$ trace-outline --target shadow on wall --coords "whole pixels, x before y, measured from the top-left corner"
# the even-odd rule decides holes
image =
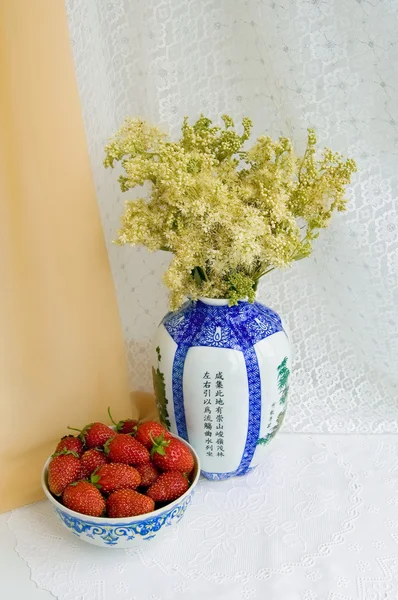
[[[132,410],[133,418],[137,418],[140,420],[158,420],[158,413],[156,408],[155,399],[154,395],[150,393],[141,391],[134,391],[130,393],[130,397],[132,405]]]

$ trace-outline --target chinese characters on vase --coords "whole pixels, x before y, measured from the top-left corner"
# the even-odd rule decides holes
[[[222,458],[225,456],[224,451],[224,417],[223,413],[224,407],[224,377],[222,372],[217,372],[213,381],[210,372],[206,371],[203,377],[204,428],[206,456]]]

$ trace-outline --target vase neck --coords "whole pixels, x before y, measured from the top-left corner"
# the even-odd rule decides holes
[[[228,306],[230,301],[229,299],[217,299],[213,298],[199,297],[198,300],[203,303],[207,305],[216,306]],[[239,302],[248,302],[248,298],[244,298],[246,299],[239,300]]]
[[[228,305],[229,301],[229,299],[218,299],[202,297],[198,297],[199,301],[207,305],[218,306],[223,306]]]

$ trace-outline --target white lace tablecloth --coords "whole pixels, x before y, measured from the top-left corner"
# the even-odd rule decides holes
[[[45,501],[13,511],[7,523],[17,539],[16,552],[30,566],[32,580],[43,590],[47,590],[60,600],[158,600],[201,599],[340,600],[398,600],[398,435],[306,435],[281,433],[270,446],[267,463],[245,477],[222,482],[200,481],[193,503],[180,523],[165,540],[153,541],[129,551],[93,547],[75,538],[59,524],[49,503]]]

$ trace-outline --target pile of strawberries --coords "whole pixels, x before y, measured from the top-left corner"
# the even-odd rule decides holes
[[[194,459],[188,447],[174,437],[162,426],[155,421],[141,422],[129,419],[115,423],[115,430],[100,422],[91,423],[81,430],[79,436],[70,435],[63,437],[57,446],[48,467],[48,486],[53,495],[71,510],[90,516],[118,518],[135,516],[148,513],[176,499],[186,492],[190,484],[189,477],[194,467]]]

